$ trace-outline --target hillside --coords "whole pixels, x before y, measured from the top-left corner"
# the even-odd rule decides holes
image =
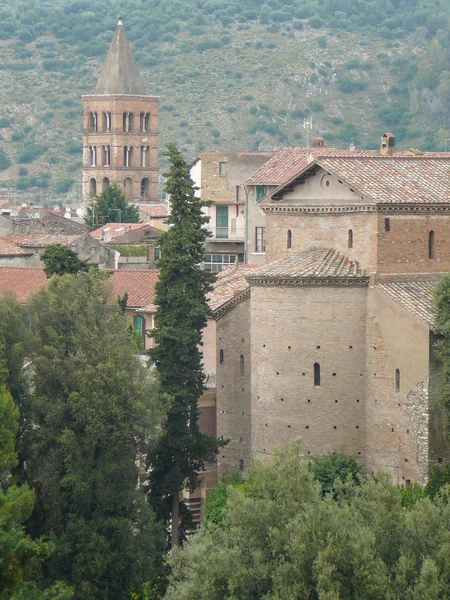
[[[124,24],[149,94],[161,96],[160,145],[162,150],[172,140],[191,158],[204,149],[262,149],[305,144],[304,117],[313,116],[313,136],[324,136],[328,145],[347,147],[352,136],[359,148],[378,147],[381,132],[392,128],[401,147],[414,146],[443,150],[450,131],[447,101],[450,90],[450,60],[445,2],[361,0],[269,1],[262,5],[255,0],[238,3],[233,0],[213,1],[171,0],[130,0],[120,3]],[[42,193],[50,200],[69,192],[73,199],[80,198],[82,111],[81,94],[92,92],[116,24],[119,2],[55,1],[44,3],[31,0],[0,7],[1,80],[0,85],[0,182],[5,188]]]

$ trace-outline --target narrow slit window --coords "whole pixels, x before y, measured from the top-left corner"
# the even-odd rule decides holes
[[[385,231],[388,232],[390,231],[390,218],[385,218]]]
[[[433,230],[429,232],[429,259],[435,259],[435,233]]]
[[[321,372],[320,365],[319,363],[315,363],[314,366],[314,386],[316,387],[320,387],[321,383]]]
[[[240,375],[243,376],[245,375],[245,367],[244,356],[242,355],[240,355]]]
[[[348,232],[348,248],[353,248],[354,240],[353,230],[350,229]]]
[[[290,249],[292,248],[292,231],[290,230],[288,230],[287,235],[287,248]]]
[[[399,393],[400,391],[400,382],[401,384],[400,370],[398,369],[396,369],[395,374],[395,389],[396,393]]]
[[[219,354],[219,361],[221,365],[224,361],[224,350],[222,349],[220,349]]]

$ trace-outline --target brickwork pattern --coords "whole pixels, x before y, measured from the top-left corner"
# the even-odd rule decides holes
[[[266,214],[267,227],[266,258],[267,263],[299,253],[312,246],[326,246],[337,250],[348,256],[350,260],[356,260],[369,274],[375,272],[377,264],[377,220],[375,215],[369,214],[322,215],[318,216],[279,214]],[[288,230],[292,231],[292,240],[291,249],[287,248],[287,240]],[[353,247],[349,249],[349,230],[353,230]]]
[[[235,306],[233,310],[220,318],[217,323],[217,431],[219,436],[230,440],[228,444],[220,450],[217,461],[219,477],[225,474],[239,470],[240,460],[245,468],[249,467],[251,450],[251,416],[250,412],[251,382],[250,325],[250,300],[247,299]],[[241,375],[240,356],[244,357],[244,374]],[[223,352],[223,361],[221,362],[221,352]]]
[[[287,445],[289,439],[302,435],[304,453],[318,454],[342,450],[354,455],[363,463],[365,444],[365,333],[366,289],[314,288],[251,288],[252,384],[252,452],[255,457],[271,455],[277,444]],[[320,364],[321,374],[320,388],[314,385],[314,363]]]
[[[150,96],[124,96],[92,95],[83,97],[84,109],[83,164],[83,196],[86,202],[91,198],[90,181],[95,178],[97,184],[97,193],[101,193],[103,189],[103,181],[106,177],[111,183],[115,183],[124,191],[130,200],[150,201],[158,198],[158,99]],[[144,132],[140,131],[140,113],[150,113],[149,131]],[[133,113],[134,117],[132,125],[129,132],[123,132],[123,113]],[[133,147],[133,154],[129,168],[124,166],[124,146]],[[150,147],[150,155],[144,168],[141,162],[141,146]],[[102,147],[109,145],[111,154],[109,166],[103,164]],[[150,180],[148,195],[143,198],[141,194],[141,182],[144,177]],[[95,146],[97,150],[97,166],[91,166],[89,146]],[[98,114],[98,131],[94,132],[90,124],[90,113]],[[106,131],[103,117],[103,113],[111,113],[111,131]],[[129,177],[133,184],[125,189],[124,181]]]

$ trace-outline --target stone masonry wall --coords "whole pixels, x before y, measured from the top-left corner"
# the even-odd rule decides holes
[[[231,441],[221,450],[217,460],[217,465],[219,477],[227,473],[239,470],[241,459],[244,468],[248,468],[250,464],[251,432],[250,413],[251,379],[250,354],[250,299],[246,299],[237,305],[217,321],[217,436]],[[240,356],[244,357],[244,374],[241,374]],[[221,350],[223,354],[223,360],[221,363]]]
[[[367,437],[366,462],[368,473],[375,473],[378,469],[389,470],[395,483],[418,482],[422,484],[426,482],[428,471],[428,433],[429,411],[428,389],[429,373],[429,331],[427,327],[378,290],[370,289],[368,294],[367,315],[367,361],[366,365],[367,381],[366,426]],[[396,393],[395,374],[397,368],[400,373],[400,390]]]
[[[355,456],[364,464],[365,455],[365,376],[366,300],[367,288],[296,287],[251,287],[252,387],[251,411],[252,417],[252,453],[256,458],[271,455],[276,445],[286,446],[290,438],[303,437],[303,450],[305,454],[319,454],[342,450]],[[314,363],[320,364],[321,377],[320,386],[314,386]]]

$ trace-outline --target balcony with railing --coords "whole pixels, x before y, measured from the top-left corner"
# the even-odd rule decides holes
[[[211,227],[211,226],[207,229],[212,233],[212,237],[208,238],[211,240],[215,240],[223,242],[229,241],[230,242],[243,242],[245,238],[245,232],[244,228],[230,227]]]

